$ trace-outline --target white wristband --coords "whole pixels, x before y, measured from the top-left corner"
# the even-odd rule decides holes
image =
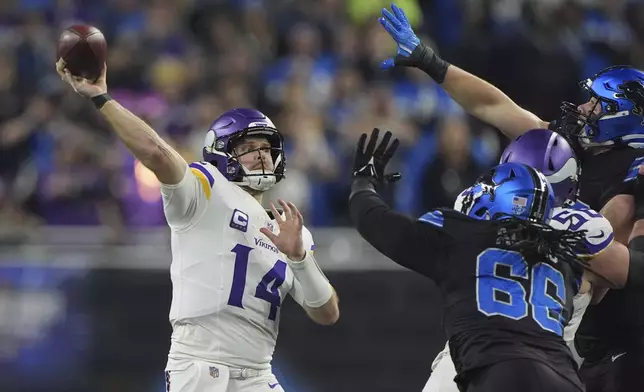
[[[287,258],[287,261],[292,270],[295,277],[301,284],[305,305],[311,308],[317,308],[322,306],[330,300],[333,294],[332,287],[319,267],[314,257],[310,252],[306,252],[305,258],[301,261],[294,261]]]

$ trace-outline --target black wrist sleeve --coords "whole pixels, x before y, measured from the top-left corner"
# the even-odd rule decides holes
[[[108,101],[112,100],[112,98],[109,94],[105,93],[100,95],[92,97],[91,100],[95,107],[100,110]]]
[[[635,222],[639,220],[644,219],[644,176],[638,173],[635,182],[633,190],[633,194],[635,201],[635,212],[634,216]]]
[[[448,68],[450,64],[441,58],[429,47],[425,44],[421,42],[414,50],[409,57],[406,57],[398,55],[396,58],[396,65],[413,66],[422,70],[438,83],[441,84],[444,82]]]
[[[644,236],[639,236],[630,240],[628,247],[629,247],[630,261],[626,287],[632,287],[636,286],[640,288],[644,288]]]

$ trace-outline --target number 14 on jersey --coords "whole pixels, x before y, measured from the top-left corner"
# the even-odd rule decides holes
[[[286,274],[286,268],[287,264],[283,261],[277,260],[273,268],[266,273],[256,287],[254,296],[271,304],[268,319],[273,321],[276,319],[277,311],[281,304],[281,300],[279,288],[284,282]],[[235,255],[235,263],[232,282],[231,289],[228,301],[228,305],[244,309],[243,302],[243,296],[246,283],[248,265],[250,253],[254,248],[238,244],[231,250]]]

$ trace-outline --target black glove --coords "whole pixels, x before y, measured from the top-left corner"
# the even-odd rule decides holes
[[[392,133],[387,131],[376,149],[376,144],[378,140],[379,132],[379,128],[374,128],[372,132],[368,143],[365,150],[365,143],[367,138],[367,134],[363,133],[360,137],[356,147],[353,169],[353,179],[363,178],[367,179],[376,186],[395,182],[401,178],[400,173],[396,173],[384,174],[385,168],[388,163],[393,156],[399,145],[398,139],[394,139],[390,144]]]

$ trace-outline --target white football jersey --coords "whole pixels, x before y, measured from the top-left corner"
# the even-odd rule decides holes
[[[285,257],[259,229],[266,226],[277,234],[279,228],[256,199],[238,186],[230,182],[211,164],[202,162],[191,163],[183,180],[177,185],[162,185],[165,215],[171,230],[172,263],[170,268],[173,291],[170,318],[173,330],[168,366],[187,360],[196,359],[242,368],[269,369],[278,333],[280,305],[288,293],[302,306],[303,298],[300,285],[285,261]],[[304,227],[303,238],[306,249],[312,251],[314,247],[310,232]]]
[[[607,248],[612,242],[614,238],[612,227],[607,219],[581,202],[569,203],[564,207],[554,208],[550,224],[554,229],[576,231],[586,230],[585,242],[588,253],[580,256],[587,258],[591,258],[597,255]]]
[[[612,242],[614,238],[612,227],[607,219],[581,202],[569,203],[566,207],[554,209],[552,218],[550,224],[555,229],[576,231],[583,230],[587,230],[585,238],[585,242],[588,253],[581,257],[591,258],[597,255],[607,248]],[[582,358],[578,355],[574,346],[574,338],[579,327],[584,314],[591,301],[593,288],[585,293],[579,293],[573,297],[573,315],[564,329],[564,339],[571,350],[575,359],[580,366]]]
[[[608,221],[603,216],[582,203],[568,203],[566,207],[559,207],[554,209],[550,225],[553,229],[577,231],[586,230],[585,241],[588,253],[579,256],[589,258],[595,257],[609,246],[612,242],[614,237],[612,227]],[[456,375],[456,371],[451,358],[448,341],[445,347],[437,356],[431,365],[432,373],[422,392],[457,392],[458,390],[453,380]],[[584,314],[592,299],[592,289],[585,293],[573,296],[573,314],[564,329],[563,337],[579,365],[582,361],[574,347],[574,338]]]

